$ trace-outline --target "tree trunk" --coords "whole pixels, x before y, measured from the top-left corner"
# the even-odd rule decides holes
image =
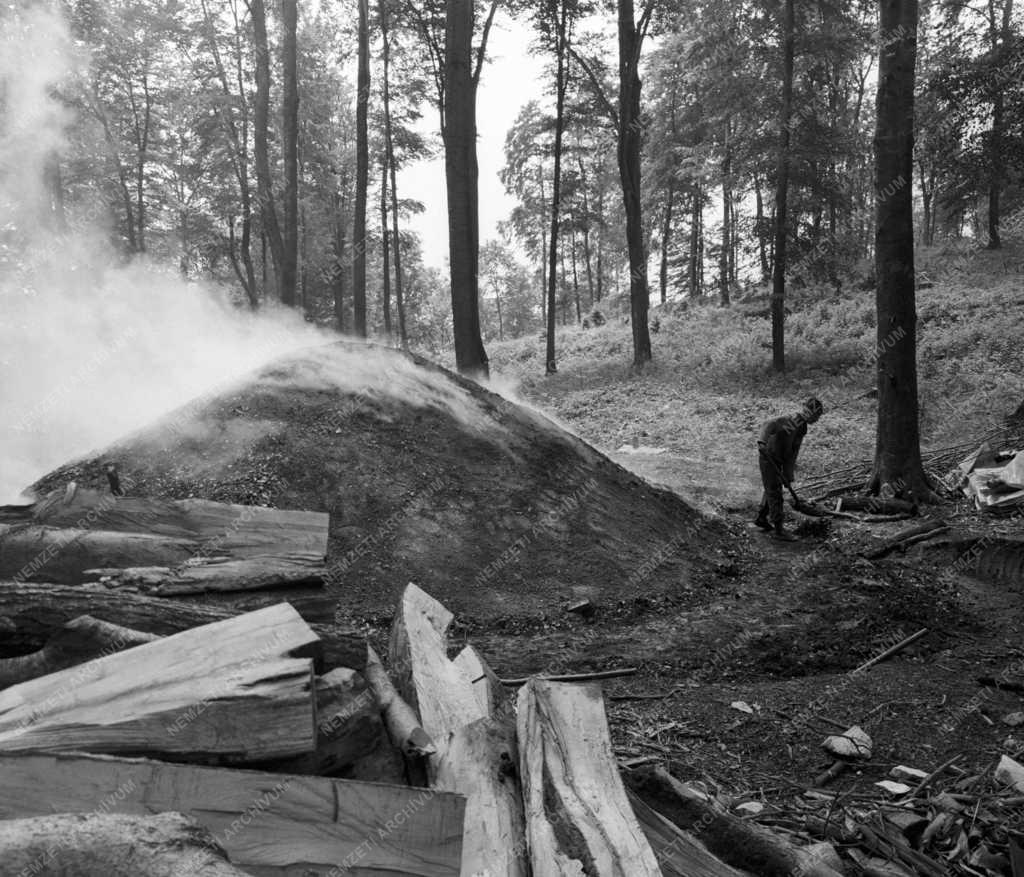
[[[662,304],[666,303],[667,297],[669,259],[668,258],[673,214],[675,191],[674,179],[669,179],[668,190],[663,218],[661,242],[661,254],[659,278],[660,284],[660,300]]]
[[[728,144],[731,132],[731,124],[728,118],[726,124],[726,139],[727,145],[723,162],[722,191],[722,221],[721,250],[719,260],[719,289],[721,306],[728,307],[730,303],[730,261],[731,243],[730,228],[731,210],[731,187],[730,183],[731,165],[731,148]]]
[[[541,258],[541,279],[542,295],[541,299],[542,309],[542,323],[547,333],[548,329],[547,319],[548,307],[548,267],[547,225],[543,218],[541,224],[542,249]],[[538,168],[541,201],[542,205],[546,203],[544,173],[542,163]]]
[[[391,112],[390,91],[390,48],[388,12],[388,0],[380,0],[379,7],[383,46],[383,95],[385,126],[385,154],[390,176],[391,218],[392,218],[395,279],[395,300],[397,312],[400,345],[403,350],[408,349],[408,340],[405,319],[404,293],[401,263],[401,242],[399,230],[398,200],[396,179],[397,173]]]
[[[593,307],[595,300],[595,292],[592,262],[591,235],[591,218],[587,185],[587,176],[582,156],[577,156],[578,167],[580,172],[581,189],[583,196],[584,221],[583,230],[583,243],[586,273],[587,277],[589,307]]]
[[[702,236],[702,194],[699,179],[694,182],[693,202],[690,235],[690,249],[688,265],[688,289],[689,297],[694,298],[701,294],[701,284],[699,276],[699,252]]]
[[[335,327],[339,333],[345,333],[345,308],[344,303],[346,270],[345,263],[346,238],[345,233],[346,225],[344,208],[347,199],[337,191],[333,196],[333,212],[334,234],[332,244],[334,255],[334,262],[329,274],[329,278],[332,292]],[[340,185],[343,190],[345,185],[344,177]]]
[[[757,230],[759,259],[760,263],[762,282],[766,283],[771,280],[771,271],[768,260],[763,199],[760,176],[756,172],[753,176],[756,209],[755,222]]]
[[[1004,141],[1005,125],[1005,78],[996,77],[997,83],[993,101],[991,140],[991,177],[989,181],[988,202],[988,249],[1001,249],[1001,241],[999,229],[1001,187],[1005,184],[1006,162]],[[1008,53],[1012,36],[1011,27],[1013,0],[1003,0],[1003,4],[1001,29],[997,33],[994,26],[994,9],[992,13],[993,32],[992,37],[993,49],[1000,61],[1006,63]]]
[[[555,319],[556,277],[560,224],[559,218],[561,197],[561,167],[564,124],[564,106],[567,81],[565,60],[566,48],[566,1],[557,3],[555,30],[556,78],[556,101],[553,181],[549,247],[548,254],[548,310],[545,372],[550,375],[557,371],[555,353]]]
[[[385,337],[391,342],[391,293],[390,270],[390,245],[388,227],[388,166],[386,155],[382,158],[381,169],[380,210],[381,226],[382,282],[382,305]]]
[[[358,60],[356,114],[356,183],[352,270],[353,276],[353,313],[354,333],[360,337],[367,338],[366,248],[366,220],[369,166],[368,145],[368,107],[370,86],[368,0],[358,0]]]
[[[582,322],[580,295],[577,265],[577,255],[576,234],[575,223],[571,227],[571,249],[570,253],[572,270],[573,286],[575,304],[577,320],[577,325]]]
[[[281,0],[282,28],[282,133],[285,182],[284,201],[283,255],[280,278],[280,299],[285,306],[294,307],[297,302],[298,241],[299,229],[298,202],[298,177],[299,99],[297,79],[297,0]]]
[[[481,337],[479,313],[478,264],[479,235],[478,226],[478,171],[476,147],[476,81],[472,67],[473,0],[450,0],[446,5],[445,102],[444,138],[449,230],[449,252],[454,342],[457,368],[461,374],[486,378],[489,374],[488,360]]]
[[[785,372],[785,275],[787,267],[787,209],[790,139],[790,123],[792,108],[794,54],[794,0],[785,0],[782,35],[783,45],[782,102],[780,118],[779,148],[775,216],[775,243],[773,257],[773,277],[771,303],[773,368],[777,372]]]
[[[899,498],[923,501],[936,499],[922,465],[920,450],[916,350],[916,313],[912,200],[914,89],[918,0],[881,0],[881,33],[890,35],[880,50],[875,147],[876,228],[875,241],[878,415],[875,463],[867,488],[876,495],[885,484],[890,484]]]
[[[275,206],[268,150],[268,134],[270,91],[270,63],[266,24],[264,0],[251,0],[250,6],[254,37],[255,70],[256,90],[254,112],[254,162],[257,176],[258,198],[261,210],[264,245],[269,247],[277,278],[282,276],[284,256],[284,246]],[[264,285],[266,285],[266,256],[264,250]]]
[[[617,155],[626,217],[626,233],[630,272],[630,315],[634,352],[634,364],[639,366],[653,359],[648,323],[649,294],[642,214],[641,165],[641,146],[643,127],[640,111],[641,83],[638,72],[644,28],[638,30],[634,16],[633,0],[617,0],[619,61],[619,122]],[[653,8],[647,4],[645,14]]]

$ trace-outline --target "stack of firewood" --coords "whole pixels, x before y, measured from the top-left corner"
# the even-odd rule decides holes
[[[613,754],[600,687],[533,678],[520,687],[501,683],[471,645],[450,660],[445,636],[453,615],[415,585],[406,587],[392,626],[388,671],[373,650],[352,634],[313,630],[287,602],[162,636],[87,617],[71,619],[36,653],[0,662],[0,754],[0,875],[64,873],[83,875],[375,874],[444,875],[729,875],[769,862],[774,873],[834,875],[830,855],[789,844],[782,836],[730,814],[713,799],[656,769],[621,772]]]

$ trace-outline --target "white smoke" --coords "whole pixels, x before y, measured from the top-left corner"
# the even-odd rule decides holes
[[[126,266],[103,244],[102,213],[95,206],[69,220],[72,231],[57,231],[43,174],[50,156],[63,152],[69,113],[52,94],[84,70],[62,18],[46,4],[12,5],[0,5],[0,503],[14,501],[22,489],[53,467],[102,446],[206,390],[288,351],[330,339],[291,313],[246,314],[230,307],[223,291],[184,281],[177,274],[139,260]]]

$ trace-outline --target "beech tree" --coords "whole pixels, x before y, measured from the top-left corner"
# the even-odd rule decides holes
[[[356,335],[365,338],[367,334],[366,253],[366,242],[367,230],[366,221],[369,169],[368,108],[370,85],[368,0],[358,0],[358,60],[356,106],[356,157],[355,200],[352,248],[352,262],[353,330]]]
[[[898,495],[925,501],[935,498],[921,461],[916,351],[916,321],[913,216],[912,192],[914,94],[918,0],[880,0],[881,24],[876,113],[875,156],[876,215],[875,249],[877,332],[877,432],[874,468],[867,486],[876,495],[887,485]]]
[[[283,159],[285,180],[284,194],[282,256],[280,282],[280,297],[283,304],[294,307],[297,302],[297,277],[299,222],[298,207],[298,164],[299,98],[297,78],[297,0],[281,0],[282,22],[282,122]]]
[[[778,164],[775,209],[775,245],[771,305],[773,365],[774,370],[780,372],[785,371],[785,334],[784,330],[785,310],[785,286],[787,230],[787,203],[789,172],[794,53],[794,0],[783,0],[782,40],[783,44],[782,85],[782,105],[779,122]]]

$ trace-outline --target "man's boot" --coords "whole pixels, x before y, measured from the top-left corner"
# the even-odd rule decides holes
[[[763,513],[759,513],[754,522],[755,525],[765,531],[771,531],[774,527]]]
[[[778,541],[791,542],[797,541],[797,537],[785,529],[783,523],[780,521],[775,524],[772,538]]]

